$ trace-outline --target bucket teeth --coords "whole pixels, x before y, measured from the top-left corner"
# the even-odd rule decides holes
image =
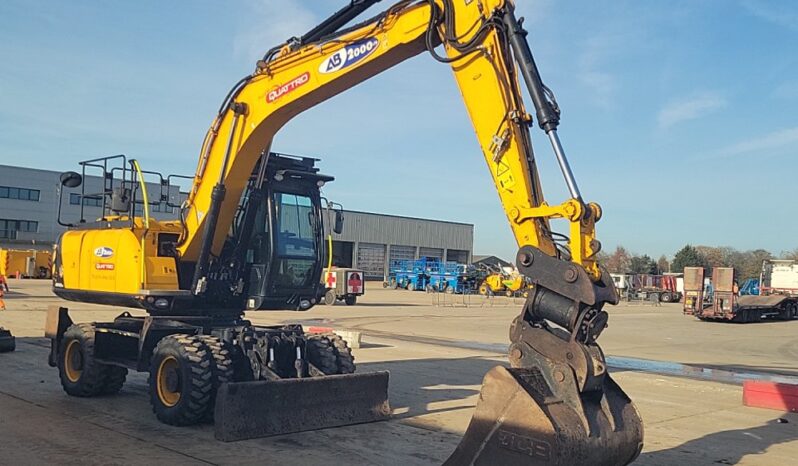
[[[474,416],[461,442],[445,464],[449,466],[462,465],[527,465],[531,464],[564,465],[584,464],[597,465],[625,465],[631,463],[639,454],[642,448],[642,421],[630,400],[608,375],[605,377],[604,396],[598,399],[593,394],[582,396],[585,413],[579,413],[567,404],[557,400],[551,395],[562,388],[551,389],[542,377],[536,377],[527,369],[512,369],[496,366],[485,377]],[[591,432],[587,431],[578,419],[585,415],[590,416]]]

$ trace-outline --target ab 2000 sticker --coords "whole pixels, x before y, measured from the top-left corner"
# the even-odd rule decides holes
[[[339,71],[352,65],[363,59],[376,51],[379,41],[376,37],[365,40],[348,45],[326,59],[319,65],[319,73],[331,73]]]

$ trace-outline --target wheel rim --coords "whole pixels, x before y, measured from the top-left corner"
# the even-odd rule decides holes
[[[181,396],[179,374],[179,364],[176,358],[172,356],[167,356],[160,363],[157,373],[157,388],[159,399],[166,407],[174,407],[180,400]]]
[[[71,340],[68,344],[64,356],[64,371],[67,378],[71,383],[76,383],[80,380],[83,370],[83,356],[80,343],[78,340]]]

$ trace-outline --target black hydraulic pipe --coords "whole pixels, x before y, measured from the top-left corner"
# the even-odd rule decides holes
[[[508,29],[508,37],[515,57],[534,104],[539,125],[547,134],[559,164],[571,196],[581,202],[582,197],[556,131],[559,124],[559,114],[557,110],[547,97],[546,92],[526,38],[526,32],[516,18],[512,4],[508,4],[503,19]]]
[[[194,295],[199,295],[204,291],[201,283],[207,272],[210,254],[219,215],[226,192],[226,188],[224,184],[224,177],[233,145],[233,140],[236,130],[239,117],[246,112],[247,106],[242,103],[232,103],[231,108],[234,113],[224,159],[220,169],[219,178],[217,183],[212,190],[210,207],[205,219],[205,223],[204,234],[194,272],[191,289]]]
[[[544,87],[530,48],[526,38],[526,32],[516,18],[512,5],[508,4],[504,17],[504,21],[508,28],[509,40],[522,75],[529,91],[535,107],[539,126],[546,132],[556,129],[559,123],[559,115],[546,97]]]
[[[316,41],[323,37],[333,33],[337,31],[346,24],[374,4],[381,0],[352,0],[350,4],[335,13],[309,31],[300,38],[300,43],[303,44]]]

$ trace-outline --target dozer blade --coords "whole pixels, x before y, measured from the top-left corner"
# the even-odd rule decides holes
[[[215,437],[222,441],[232,441],[385,420],[391,416],[387,393],[389,374],[387,370],[373,373],[334,375],[321,377],[245,382],[223,384],[218,391],[215,406]]]
[[[0,353],[6,352],[10,352],[15,350],[15,337],[11,335],[10,331],[0,328]]]
[[[445,464],[450,466],[469,465],[511,466],[516,465],[626,465],[635,459],[642,448],[642,423],[628,396],[606,375],[604,382],[604,399],[582,395],[585,416],[581,415],[553,394],[539,372],[534,370],[513,369],[497,366],[486,374],[475,413],[462,440]]]

